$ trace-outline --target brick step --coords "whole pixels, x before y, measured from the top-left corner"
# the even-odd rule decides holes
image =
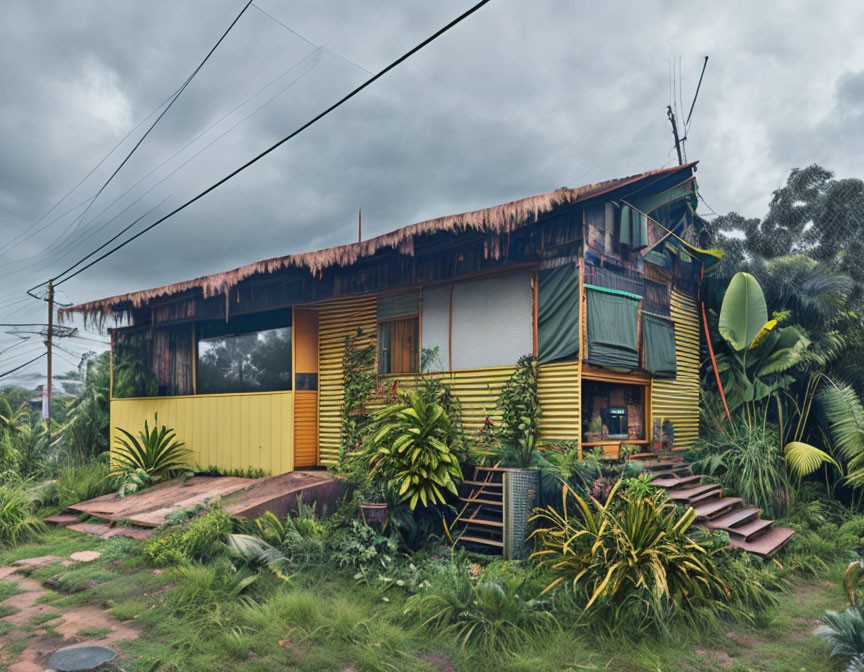
[[[458,542],[465,542],[486,545],[498,548],[503,548],[504,545],[502,541],[491,539],[478,537],[468,536],[463,535],[458,538]]]
[[[700,503],[693,507],[698,519],[709,519],[726,512],[730,509],[744,503],[740,497],[724,497],[719,499],[715,499],[702,503]]]
[[[705,522],[704,525],[710,529],[726,529],[745,522],[760,514],[762,510],[756,507],[745,506]]]
[[[748,540],[733,538],[730,539],[730,546],[755,554],[765,556],[770,556],[782,547],[794,534],[794,530],[789,528],[777,527],[773,527],[763,534],[748,541]]]
[[[667,490],[668,498],[678,501],[691,501],[703,494],[722,489],[718,484],[702,484],[694,487],[682,488],[675,488]]]
[[[755,538],[763,534],[767,533],[768,529],[773,525],[773,520],[756,518],[737,526],[728,528],[724,528],[730,535],[730,537],[741,538],[747,541],[751,541]]]
[[[669,476],[660,478],[656,478],[651,481],[651,485],[662,488],[669,489],[693,483],[697,483],[701,481],[702,475],[677,476],[671,475]]]

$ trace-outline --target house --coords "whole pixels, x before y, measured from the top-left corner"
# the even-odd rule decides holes
[[[342,365],[346,336],[356,334],[375,346],[379,383],[409,379],[427,359],[429,370],[448,379],[462,403],[466,431],[478,430],[494,412],[497,395],[522,355],[534,353],[538,359],[542,442],[572,441],[614,452],[621,443],[648,446],[663,421],[671,422],[677,447],[690,445],[698,433],[700,334],[699,294],[701,277],[720,257],[698,247],[703,222],[696,214],[695,162],[573,189],[566,188],[477,211],[420,222],[368,240],[323,250],[268,259],[222,273],[64,308],[102,326],[112,317],[119,326],[111,329],[113,372],[110,426],[135,430],[155,414],[188,445],[197,463],[228,469],[260,468],[275,474],[335,462],[339,450],[343,391]]]

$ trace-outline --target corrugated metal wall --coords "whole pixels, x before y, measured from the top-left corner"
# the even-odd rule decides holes
[[[675,335],[678,373],[676,379],[656,379],[652,381],[651,397],[652,403],[652,424],[655,419],[671,418],[674,426],[676,447],[689,447],[698,436],[699,428],[699,401],[700,387],[699,364],[699,348],[700,338],[698,309],[695,297],[673,289],[671,300],[671,316],[675,323]]]
[[[580,361],[568,361],[542,365],[540,368],[538,386],[541,405],[543,413],[540,424],[541,441],[578,440],[581,436],[581,407],[580,403],[581,385]]]
[[[319,311],[319,452],[321,464],[331,464],[336,462],[340,445],[341,425],[341,406],[343,398],[342,369],[345,338],[361,328],[366,336],[373,341],[377,338],[377,325],[376,321],[377,297],[369,295],[324,303],[316,307]]]
[[[203,467],[214,465],[224,470],[259,468],[276,475],[293,470],[293,391],[278,392],[128,399],[111,400],[110,409],[111,443],[113,447],[117,425],[136,435],[141,430],[145,419],[152,424],[154,413],[158,413],[158,424],[174,429],[178,440],[183,441],[192,452],[189,459],[191,465],[199,464]]]
[[[295,432],[294,443],[295,447],[294,454],[295,468],[314,466],[318,464],[318,395],[317,391],[295,390],[294,420]]]

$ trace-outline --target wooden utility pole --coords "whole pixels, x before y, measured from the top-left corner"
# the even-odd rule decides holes
[[[667,108],[667,116],[671,124],[675,142],[675,146],[679,163],[679,165],[683,165],[684,163],[682,155],[681,144],[676,119],[670,104]]]
[[[53,281],[49,280],[48,285],[48,312],[47,333],[45,342],[47,351],[47,377],[45,386],[43,390],[42,418],[48,421],[48,434],[50,442],[50,411],[52,388],[52,358],[54,307],[54,288]]]

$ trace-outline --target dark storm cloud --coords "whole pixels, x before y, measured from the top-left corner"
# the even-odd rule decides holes
[[[574,186],[675,163],[666,115],[669,63],[681,56],[684,106],[688,106],[704,53],[712,57],[690,133],[689,157],[702,159],[699,182],[711,207],[757,215],[791,167],[817,160],[846,174],[860,174],[863,41],[856,38],[864,17],[861,3],[784,3],[783,10],[749,3],[495,1],[320,123],[199,203],[61,288],[66,299],[80,301],[221,271],[259,258],[346,243],[356,236],[357,209],[362,207],[365,235],[374,235],[421,219],[478,208],[567,185]],[[90,0],[5,1],[0,12],[0,251],[13,238],[31,232],[33,223],[183,81],[240,9],[240,1],[214,0],[97,3]],[[26,288],[58,272],[165,198],[164,213],[280,138],[365,79],[366,73],[312,47],[252,7],[79,226],[67,215],[0,258],[0,322],[44,320],[44,307],[35,301],[16,303]],[[377,70],[468,7],[468,2],[329,2],[260,0],[260,6],[312,40],[371,70]],[[113,206],[112,201],[219,118],[299,61],[298,67],[211,130]],[[300,75],[296,83],[121,214],[122,210],[219,135]],[[91,196],[131,145],[130,141],[51,217]],[[40,350],[36,341],[0,356],[0,372]],[[95,344],[67,342],[78,353]],[[0,350],[13,342],[0,335]],[[829,141],[841,132],[845,143]]]

